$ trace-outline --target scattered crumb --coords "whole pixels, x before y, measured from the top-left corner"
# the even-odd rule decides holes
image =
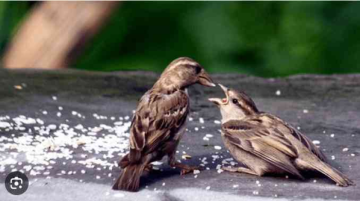
[[[193,157],[187,154],[183,154],[185,155],[182,155],[182,159],[187,160],[192,158]]]
[[[278,96],[282,95],[281,94],[281,91],[279,90],[278,90],[274,93]]]
[[[222,148],[221,146],[214,146],[214,149],[219,150],[223,149]]]
[[[20,85],[15,85],[14,88],[18,90],[22,90],[24,88]]]
[[[349,148],[345,148],[341,151],[346,152],[350,149]]]
[[[125,195],[120,193],[116,193],[118,194],[114,194],[114,197],[125,197]]]
[[[210,188],[212,187],[208,186],[207,185],[206,190],[210,190]]]
[[[303,112],[304,113],[306,114],[310,112],[306,109],[304,109]]]
[[[313,142],[312,140],[313,144],[318,145],[320,144],[320,141],[318,140],[314,140]]]
[[[214,123],[217,124],[221,124],[221,121],[217,120],[214,120]]]
[[[331,134],[330,137],[333,138],[335,137],[335,134]]]

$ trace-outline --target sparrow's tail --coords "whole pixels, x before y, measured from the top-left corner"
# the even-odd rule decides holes
[[[133,192],[138,191],[140,183],[140,178],[142,174],[146,165],[140,164],[132,164],[134,165],[129,165],[125,168],[122,171],[119,177],[113,187],[114,190],[120,190],[131,191]]]
[[[319,159],[315,156],[312,156],[312,155],[308,157],[307,160],[301,160],[301,163],[318,171],[322,173],[331,179],[335,182],[340,186],[346,187],[348,186],[355,185],[355,183],[342,173],[337,170]],[[315,160],[309,160],[310,158]]]

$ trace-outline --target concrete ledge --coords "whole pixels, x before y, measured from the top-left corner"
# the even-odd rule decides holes
[[[260,109],[279,116],[299,129],[313,140],[320,141],[319,145],[332,164],[353,179],[358,185],[354,187],[342,188],[336,186],[326,178],[313,176],[305,181],[281,177],[258,177],[242,174],[218,173],[218,165],[234,162],[224,148],[219,133],[220,126],[216,121],[221,119],[219,112],[206,98],[223,95],[219,88],[213,89],[196,86],[190,88],[191,104],[191,116],[187,126],[188,130],[179,147],[178,160],[185,153],[191,155],[192,159],[183,162],[197,165],[202,164],[209,169],[197,175],[180,176],[179,171],[169,168],[166,163],[156,165],[158,169],[142,179],[142,190],[138,193],[129,193],[111,190],[112,185],[119,172],[115,164],[127,149],[127,129],[138,100],[145,91],[150,88],[158,76],[154,73],[144,72],[132,72],[100,73],[71,70],[53,71],[31,70],[8,70],[0,69],[0,164],[1,200],[98,200],[102,199],[117,200],[236,200],[273,200],[311,200],[315,199],[350,200],[360,200],[360,79],[360,75],[333,75],[329,76],[303,75],[277,79],[267,79],[235,74],[212,74],[215,81],[232,88],[246,91],[254,100]],[[7,193],[3,185],[6,175],[13,170],[22,170],[29,176],[31,184],[25,194],[16,197]],[[207,134],[211,134],[209,141],[202,140]],[[220,151],[213,146],[222,146]]]

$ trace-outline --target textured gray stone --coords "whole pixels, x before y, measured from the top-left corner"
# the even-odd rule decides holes
[[[216,74],[212,76],[215,81],[235,89],[246,91],[254,100],[260,110],[266,111],[278,116],[298,128],[310,138],[321,142],[320,146],[332,164],[353,179],[358,185],[354,187],[342,188],[336,186],[328,179],[314,175],[303,181],[292,178],[266,176],[262,178],[243,174],[217,173],[216,166],[221,163],[222,158],[212,164],[211,156],[216,154],[227,158],[231,157],[224,148],[219,133],[220,125],[214,123],[214,120],[220,120],[219,110],[206,100],[211,97],[224,97],[220,88],[190,87],[192,121],[187,124],[188,131],[181,143],[178,156],[180,160],[183,150],[193,158],[183,162],[195,165],[200,165],[200,158],[207,157],[209,170],[202,171],[196,179],[192,174],[180,176],[178,170],[171,169],[164,163],[161,172],[153,172],[142,179],[142,190],[138,193],[115,192],[110,189],[119,171],[118,167],[111,170],[112,176],[96,179],[95,176],[103,171],[89,170],[87,174],[57,176],[50,173],[51,179],[45,179],[45,175],[29,176],[33,183],[25,194],[16,197],[7,193],[3,184],[6,174],[15,168],[8,167],[0,175],[0,190],[1,200],[99,200],[105,198],[112,200],[140,200],[140,198],[156,200],[217,200],[221,198],[225,200],[252,200],[278,197],[282,200],[328,199],[345,200],[360,200],[360,139],[360,75],[336,75],[328,76],[304,75],[275,79],[267,79],[235,74]],[[109,124],[111,120],[98,120],[90,117],[95,113],[109,116],[120,116],[131,115],[136,106],[137,101],[146,90],[150,88],[159,74],[144,72],[99,73],[69,70],[57,71],[25,70],[10,71],[1,69],[0,74],[0,116],[15,117],[21,115],[46,119],[46,124],[59,124],[68,119],[67,124],[74,126],[80,123],[86,126],[98,125],[100,121]],[[57,163],[54,168],[54,172],[62,170],[71,171],[80,171],[80,166],[68,164],[64,166]],[[56,117],[54,110],[59,106],[66,108],[61,118]],[[71,115],[71,111],[77,111],[87,117],[86,119],[76,119]],[[1,131],[0,136],[21,135],[19,130],[11,133]],[[213,135],[209,142],[202,140],[207,133]],[[19,91],[13,87],[25,83],[26,87]],[[81,148],[73,153],[75,157],[81,155]],[[213,145],[219,145],[223,147],[220,151],[214,149]],[[0,156],[8,155],[11,151],[0,152]],[[44,110],[50,112],[46,117],[40,112]],[[107,160],[112,163],[119,159],[115,157]],[[50,98],[55,95],[59,99],[55,102]],[[199,122],[199,117],[204,118],[204,125]],[[281,90],[281,96],[276,95],[277,90]],[[256,181],[260,182],[261,186],[256,185]],[[200,131],[194,131],[195,126]],[[348,148],[347,153],[342,150]],[[118,193],[120,197],[113,196]],[[331,160],[333,155],[336,160]],[[94,157],[100,156],[94,153]]]

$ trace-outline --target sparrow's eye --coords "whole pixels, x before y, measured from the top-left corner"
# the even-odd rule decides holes
[[[202,70],[201,67],[197,66],[196,65],[195,70],[196,74],[199,74],[201,71]]]
[[[236,99],[232,99],[232,102],[235,104],[239,103],[238,102],[238,100]]]

